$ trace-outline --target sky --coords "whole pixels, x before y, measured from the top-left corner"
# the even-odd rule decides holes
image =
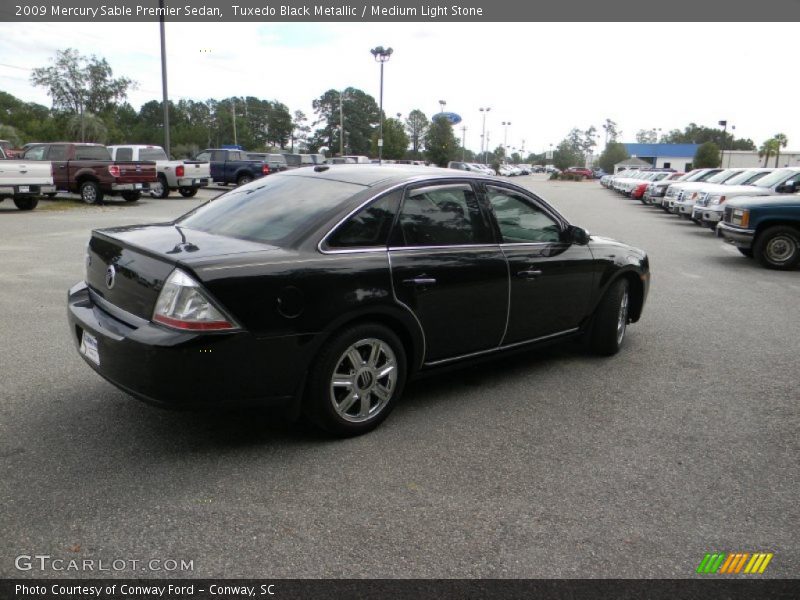
[[[604,142],[602,125],[607,117],[617,122],[624,142],[633,142],[639,129],[682,129],[691,122],[714,128],[723,119],[735,127],[734,135],[751,139],[758,145],[780,131],[788,136],[788,150],[800,149],[799,87],[793,67],[798,57],[794,23],[299,23],[166,23],[169,98],[201,100],[248,95],[284,103],[293,111],[300,109],[313,121],[312,100],[329,89],[359,88],[379,99],[379,67],[368,50],[376,46],[392,47],[394,52],[384,68],[384,111],[389,117],[419,109],[431,117],[445,100],[445,109],[463,116],[455,134],[460,138],[465,125],[466,148],[480,150],[483,113],[490,148],[506,142],[508,147],[540,152],[558,144],[572,128],[597,127],[600,151]],[[116,76],[128,76],[139,84],[127,99],[137,109],[148,100],[161,100],[160,41],[158,23],[0,23],[0,89],[24,100],[51,106],[46,90],[29,84],[30,69],[49,65],[57,50],[73,47],[83,54],[105,57]]]

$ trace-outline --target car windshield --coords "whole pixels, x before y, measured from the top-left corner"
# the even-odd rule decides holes
[[[699,180],[708,174],[708,170],[699,170],[688,174],[684,181],[691,182]]]
[[[798,173],[799,171],[788,169],[781,169],[772,172],[758,181],[757,186],[762,187],[769,188],[781,182],[792,175]]]
[[[739,174],[739,171],[729,171],[725,170],[727,171],[722,171],[707,179],[705,183],[722,183],[735,176]]]
[[[749,181],[756,175],[764,176],[767,171],[761,172],[750,170],[746,170],[729,179],[724,183],[727,185],[736,185],[743,184]]]
[[[335,208],[342,201],[365,189],[362,185],[312,177],[273,175],[225,194],[176,221],[185,227],[215,234],[280,245],[280,242],[313,225],[321,216]]]

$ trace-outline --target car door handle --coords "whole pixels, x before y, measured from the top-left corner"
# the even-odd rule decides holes
[[[517,272],[517,276],[522,278],[531,279],[535,278],[543,274],[541,270],[529,269],[531,270],[525,270]]]
[[[425,277],[417,277],[403,280],[403,284],[407,286],[423,286],[434,285],[438,282],[435,278]]]

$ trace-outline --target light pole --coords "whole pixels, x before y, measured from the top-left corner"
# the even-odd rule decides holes
[[[484,164],[486,164],[488,148],[490,143],[490,132],[486,132],[486,146],[484,150]]]
[[[726,140],[727,120],[721,120],[717,123],[723,127],[723,134],[721,146],[722,150],[720,160],[720,167],[723,163],[725,150]]]
[[[465,135],[467,130],[467,126],[462,126],[461,131],[462,129],[462,162],[466,161],[465,160]]]
[[[446,105],[446,101],[444,100],[439,100],[438,102],[440,106],[440,113],[443,113]]]
[[[504,153],[504,162],[508,162],[507,136],[508,128],[511,124],[511,122],[506,122],[504,121],[501,123],[504,128],[504,141],[503,145]]]
[[[492,109],[489,107],[480,107],[479,110],[482,114],[482,123],[481,146],[481,151],[483,155],[485,165],[486,149],[486,134],[485,130],[486,120],[486,114]]]
[[[344,136],[345,128],[344,130],[343,111],[343,102],[345,98],[345,94],[346,90],[343,90],[340,94],[339,100],[340,124],[339,123],[340,133],[340,156],[344,156]]]
[[[166,60],[165,37],[164,8],[164,0],[159,0],[159,6],[161,14],[159,19],[160,23],[161,66],[162,68],[162,85],[163,107],[164,133],[164,149],[168,157],[171,157],[171,148],[168,98],[167,81],[167,69]],[[82,137],[83,135],[83,111],[81,111]]]
[[[370,50],[375,60],[380,63],[380,78],[379,123],[379,136],[378,141],[379,165],[382,164],[383,132],[383,111],[382,107],[383,101],[383,83],[384,63],[388,61],[393,52],[392,48],[385,48],[379,46]]]

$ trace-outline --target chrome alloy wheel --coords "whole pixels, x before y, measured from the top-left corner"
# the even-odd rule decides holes
[[[330,398],[335,412],[344,420],[355,423],[368,421],[380,413],[392,397],[398,377],[396,357],[391,347],[384,341],[374,338],[368,338],[355,342],[338,359],[330,383]]]
[[[627,287],[625,287],[620,303],[617,327],[617,345],[621,344],[625,335],[628,317],[629,307],[629,293]]]

